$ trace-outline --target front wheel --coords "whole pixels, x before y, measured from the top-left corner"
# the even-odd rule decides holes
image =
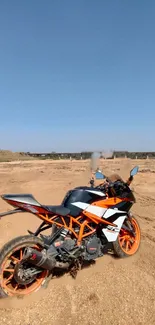
[[[126,221],[130,223],[132,227],[134,232],[134,236],[129,232],[128,231],[121,228],[120,232],[117,239],[113,244],[115,254],[119,257],[126,257],[134,255],[138,250],[140,245],[141,235],[141,233],[138,221],[133,216]]]
[[[32,247],[41,251],[43,247],[43,242],[39,238],[32,236],[27,236],[21,236],[14,239],[10,241],[4,245],[0,252],[0,298],[4,298],[8,296],[17,296],[15,295],[22,296],[27,295],[40,289],[43,285],[47,279],[50,271],[42,270],[38,270],[31,266],[33,265],[26,265],[26,266],[22,264],[22,260],[24,249],[27,247]]]

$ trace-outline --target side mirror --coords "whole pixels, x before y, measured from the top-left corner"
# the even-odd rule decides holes
[[[95,174],[95,178],[98,179],[104,179],[105,177],[106,176],[101,173],[103,172],[97,171]]]
[[[139,168],[140,167],[136,166],[130,171],[130,176],[132,176],[132,177],[136,175],[138,172]]]

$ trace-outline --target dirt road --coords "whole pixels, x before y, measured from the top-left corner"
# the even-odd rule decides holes
[[[110,256],[105,256],[97,261],[95,265],[81,271],[75,280],[67,276],[51,281],[48,288],[40,291],[27,298],[22,299],[9,299],[0,301],[0,324],[33,325],[67,325],[80,324],[89,325],[93,324],[102,325],[134,325],[151,325],[155,324],[155,172],[155,161],[137,161],[119,160],[102,161],[101,164],[105,173],[117,172],[123,177],[127,178],[129,171],[135,164],[139,164],[141,172],[136,176],[133,185],[137,201],[132,211],[135,213],[142,229],[142,237],[141,246],[138,253],[133,257],[121,260],[117,260]],[[88,184],[90,174],[88,161],[81,161],[77,162],[63,161],[56,162],[50,161],[4,163],[0,163],[0,194],[9,193],[31,193],[35,196],[37,200],[44,204],[60,204],[67,190],[75,186]],[[0,221],[0,244],[1,246],[13,237],[26,233],[27,229],[33,230],[41,222],[32,215],[26,214],[20,214],[6,217]],[[0,212],[11,209],[2,199],[0,202]]]

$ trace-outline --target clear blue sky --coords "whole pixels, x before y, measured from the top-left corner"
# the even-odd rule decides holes
[[[4,149],[28,151],[70,151],[115,149],[138,150],[155,150],[155,0],[137,0],[53,0],[0,0],[0,148]]]

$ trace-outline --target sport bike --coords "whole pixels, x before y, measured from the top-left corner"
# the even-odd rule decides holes
[[[27,295],[46,285],[50,279],[58,274],[68,272],[75,278],[78,271],[84,264],[88,264],[103,256],[109,250],[119,257],[131,256],[137,252],[140,244],[140,229],[137,221],[129,211],[135,201],[135,198],[130,188],[131,183],[139,168],[135,167],[131,170],[129,179],[126,182],[118,180],[112,182],[100,171],[94,173],[89,186],[77,187],[68,191],[61,205],[57,206],[49,206],[40,204],[31,194],[10,194],[2,195],[2,199],[14,207],[13,210],[0,214],[0,217],[16,213],[29,212],[37,216],[43,221],[35,232],[28,231],[28,235],[18,237],[10,241],[3,246],[0,252],[0,297],[4,297],[17,295],[22,296]],[[95,179],[103,179],[102,183],[95,187]],[[48,235],[42,234],[46,229],[51,229]]]

